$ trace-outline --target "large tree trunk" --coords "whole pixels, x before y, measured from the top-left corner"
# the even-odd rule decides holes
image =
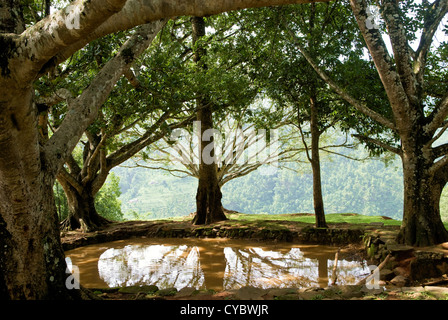
[[[83,187],[81,192],[80,192],[71,186],[65,183],[61,183],[64,189],[65,195],[66,193],[69,212],[68,217],[61,222],[61,228],[64,230],[71,230],[80,229],[84,232],[92,232],[110,223],[108,219],[100,216],[96,210],[95,205],[95,197],[90,186]]]
[[[77,100],[73,101],[62,124],[49,140],[42,144],[39,138],[37,110],[33,99],[34,89],[32,83],[27,77],[34,79],[40,67],[26,68],[33,62],[23,58],[23,63],[12,64],[5,61],[5,56],[1,57],[0,94],[0,268],[0,297],[7,299],[57,299],[80,298],[83,290],[76,290],[76,286],[66,285],[72,274],[66,274],[66,263],[60,240],[58,220],[53,194],[53,187],[57,173],[87,127],[95,119],[97,112],[96,106],[101,105],[121,75],[122,67],[127,67],[134,55],[138,56],[153,39],[148,30],[142,29],[143,41],[135,43],[139,34],[132,37],[125,45],[127,50],[125,56],[119,54],[107,64],[111,67],[101,72]],[[12,58],[19,56],[20,50],[15,51],[16,47],[12,41],[10,34],[0,36],[3,41],[2,53],[11,53]],[[98,91],[98,83],[103,84]]]
[[[206,96],[202,98],[197,99],[198,112],[197,110],[197,119],[200,124],[199,150],[200,154],[199,175],[199,179],[196,200],[197,211],[192,224],[208,224],[227,219],[223,211],[221,201],[222,195],[219,184],[217,173],[217,167],[215,161],[204,161],[205,156],[214,158],[214,148],[211,148],[213,154],[205,154],[204,149],[213,146],[213,137],[211,137],[210,145],[206,145],[203,140],[205,130],[213,130],[212,107]],[[205,20],[201,17],[192,17],[193,35],[193,42],[196,44],[199,39],[205,35]],[[206,65],[200,60],[205,54],[205,49],[200,47],[195,50],[194,60],[200,68],[206,69]]]
[[[319,141],[321,133],[318,126],[318,108],[317,101],[316,97],[311,97],[310,102],[310,107],[311,119],[310,123],[311,129],[311,137],[312,141],[311,150],[311,162],[313,177],[313,202],[316,221],[316,227],[321,228],[327,228],[325,216],[323,197],[322,193],[321,172],[320,164],[319,145]]]
[[[8,57],[3,54],[14,46],[6,40],[2,45],[1,75],[0,80],[2,91],[0,95],[0,268],[0,299],[42,299],[79,297],[80,290],[70,291],[65,285],[67,276],[65,259],[60,240],[57,214],[53,194],[54,175],[52,173],[53,165],[40,148],[37,127],[37,111],[33,102],[33,87],[31,83],[23,83],[9,80],[18,74],[3,61]],[[19,0],[2,2],[2,15],[0,19],[0,32],[19,33],[23,31],[23,22]]]
[[[429,166],[422,164],[418,155],[417,151],[410,155],[403,154],[404,205],[404,214],[401,228],[397,238],[397,242],[415,246],[429,246],[448,241],[448,233],[441,219],[439,206],[441,193],[446,183],[444,175],[435,175],[430,173]]]
[[[0,108],[1,127],[9,130],[0,130],[0,271],[0,297],[7,299],[44,299],[73,297],[79,295],[79,290],[70,291],[65,286],[65,281],[68,276],[65,272],[66,266],[64,254],[61,246],[57,214],[53,194],[54,177],[46,171],[50,165],[40,153],[37,130],[33,130],[33,124],[37,123],[36,113],[32,112],[23,117],[15,118],[14,114],[5,117],[11,104]],[[28,103],[29,110],[33,110],[31,103],[32,89],[27,94],[17,95],[17,100],[23,105]]]

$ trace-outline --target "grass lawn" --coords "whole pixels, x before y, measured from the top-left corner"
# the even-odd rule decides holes
[[[253,214],[236,213],[227,214],[230,222],[257,222],[261,223],[266,221],[270,222],[279,221],[287,221],[314,224],[315,222],[315,216],[312,214]],[[379,216],[369,216],[352,213],[340,213],[336,214],[326,214],[326,222],[331,224],[338,223],[363,224],[368,224],[372,222],[380,222],[385,224],[383,225],[401,225],[401,221]],[[187,221],[192,219],[191,215],[182,217],[170,218],[166,220]],[[448,223],[446,225],[448,228]]]
[[[272,220],[290,221],[308,223],[313,224],[315,223],[315,219],[314,215],[308,214],[278,214],[274,215],[264,214],[243,214],[240,213],[236,214],[230,214],[229,216],[230,220],[237,220],[254,221],[267,220],[274,221]],[[341,214],[326,214],[326,223],[345,223],[356,224],[376,222],[381,222],[385,225],[400,225],[402,221],[386,218],[379,216],[368,216],[351,213],[345,213]]]
[[[227,215],[230,221],[251,222],[276,221],[289,221],[313,224],[315,223],[315,218],[313,214],[255,214],[233,213]],[[390,225],[401,226],[401,220],[390,219],[390,218],[379,216],[369,216],[352,213],[334,213],[332,214],[326,214],[326,222],[331,224],[336,223],[364,224],[374,222],[381,222],[385,225]],[[192,216],[181,216],[183,217],[168,218],[167,220],[184,221],[192,220]],[[445,227],[448,231],[448,221],[444,220]]]

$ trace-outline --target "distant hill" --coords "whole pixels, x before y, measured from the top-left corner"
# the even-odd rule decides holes
[[[351,212],[371,216],[375,215],[386,216],[396,219],[401,220],[402,216],[402,175],[399,161],[393,161],[387,166],[380,160],[355,161],[336,156],[330,161],[322,162],[322,178],[325,209],[327,213],[346,213]],[[313,212],[312,193],[312,177],[310,173],[309,165],[303,164],[298,168],[301,174],[287,169],[278,170],[274,175],[263,175],[256,171],[246,176],[232,180],[223,186],[223,204],[225,208],[245,213],[274,214]],[[147,219],[164,218],[187,215],[195,211],[195,197],[197,185],[197,180],[191,177],[183,178],[175,177],[165,171],[140,168],[119,168],[114,169],[115,174],[120,177],[122,210],[126,219]]]

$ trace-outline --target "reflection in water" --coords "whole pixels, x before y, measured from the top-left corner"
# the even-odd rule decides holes
[[[262,288],[279,287],[296,287],[327,286],[332,273],[336,248],[325,246],[302,246],[285,243],[269,245],[238,240],[205,239],[134,239],[133,240],[112,242],[105,244],[82,247],[66,253],[80,269],[80,283],[86,287],[114,287],[155,284],[160,288],[174,287],[178,289],[189,286],[199,289],[212,289],[216,290],[233,289],[248,285]],[[370,272],[363,261],[338,260],[338,284],[353,284]]]
[[[128,245],[121,249],[112,248],[107,250],[99,257],[98,264],[98,271],[99,277],[105,281],[111,287],[118,287],[145,284],[155,284],[162,288],[169,287],[181,288],[186,286],[199,287],[203,285],[204,278],[199,261],[199,251],[198,247],[190,247],[186,245],[177,246],[157,245],[143,246],[145,245]]]

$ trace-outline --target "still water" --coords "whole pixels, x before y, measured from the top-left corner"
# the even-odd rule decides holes
[[[217,239],[147,239],[143,238],[110,242],[96,245],[87,246],[68,251],[66,255],[79,270],[79,278],[81,285],[90,288],[114,287],[156,284],[160,289],[173,287],[180,289],[187,286],[202,289],[227,290],[249,285],[261,288],[315,287],[316,286],[325,287],[330,284],[337,247],[317,245],[299,245],[288,243],[264,243],[239,240]],[[338,284],[353,284],[370,273],[365,261],[350,261],[339,258],[337,272]]]

